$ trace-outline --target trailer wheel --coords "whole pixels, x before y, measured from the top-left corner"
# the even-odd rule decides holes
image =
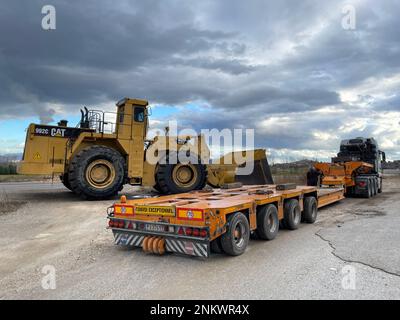
[[[312,197],[306,197],[304,201],[304,209],[303,214],[304,222],[312,224],[313,223],[316,221],[318,213],[318,206],[316,198],[311,196]]]
[[[286,200],[284,207],[284,224],[286,228],[290,230],[294,230],[298,228],[300,224],[301,220],[301,211],[299,203],[297,199],[291,199],[287,201]]]
[[[249,223],[245,215],[241,211],[233,214],[228,217],[228,225],[227,230],[221,237],[221,244],[224,251],[229,255],[233,256],[237,256],[243,254],[247,247],[249,241],[250,231]]]
[[[211,252],[215,253],[220,254],[224,252],[222,246],[221,241],[221,237],[219,237],[210,242],[210,246]]]
[[[124,183],[127,169],[125,161],[121,154],[115,150],[104,146],[93,145],[78,152],[72,159],[68,172],[70,184],[73,191],[84,199],[95,200],[106,199],[116,195],[119,191]]]
[[[275,205],[272,204],[261,207],[257,215],[257,228],[256,232],[259,238],[266,240],[272,240],[276,237],[279,230],[279,226],[278,211]]]
[[[200,190],[206,185],[207,175],[207,170],[206,165],[200,163],[199,158],[194,155],[190,155],[190,161],[187,163],[180,163],[178,158],[177,163],[170,163],[171,157],[175,158],[175,154],[171,153],[165,156],[164,161],[158,165],[156,173],[156,186],[162,194],[173,194],[189,192],[193,190]]]

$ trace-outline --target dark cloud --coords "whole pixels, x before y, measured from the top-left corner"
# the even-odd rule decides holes
[[[399,116],[399,101],[397,89],[400,82],[400,38],[398,16],[400,3],[394,0],[354,2],[357,16],[356,31],[346,31],[341,27],[342,7],[350,1],[283,0],[278,2],[257,0],[244,2],[239,0],[190,2],[175,0],[120,1],[116,2],[89,0],[73,3],[62,0],[51,1],[57,11],[57,30],[45,31],[41,29],[41,8],[49,1],[35,0],[22,2],[1,0],[0,23],[2,34],[0,41],[0,103],[1,119],[29,117],[35,115],[42,121],[49,121],[61,113],[75,113],[79,105],[95,105],[113,102],[126,95],[149,99],[152,103],[182,106],[194,102],[206,106],[176,113],[183,123],[197,128],[216,127],[256,128],[257,145],[296,150],[335,150],[341,138],[347,135],[377,135],[394,154],[399,147],[398,128],[386,127],[384,132],[373,122],[380,118],[380,126]],[[354,122],[354,130],[347,125]]]

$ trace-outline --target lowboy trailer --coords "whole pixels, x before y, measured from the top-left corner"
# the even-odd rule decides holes
[[[208,258],[211,252],[224,253],[234,256],[241,255],[246,249],[251,235],[264,240],[273,240],[276,236],[280,227],[294,230],[298,228],[301,222],[314,223],[317,217],[318,209],[329,204],[339,201],[344,198],[344,188],[340,187],[330,188],[319,188],[311,186],[298,186],[290,184],[268,185],[226,186],[220,189],[208,189],[186,193],[150,198],[127,200],[124,195],[119,201],[109,208],[108,217],[108,228],[112,230],[114,236],[115,244],[133,247],[141,247],[145,252],[161,255],[168,252]]]

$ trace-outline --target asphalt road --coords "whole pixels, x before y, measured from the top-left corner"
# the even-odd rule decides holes
[[[296,231],[281,230],[277,238],[272,242],[252,241],[244,255],[234,258],[223,255],[214,255],[206,260],[169,254],[161,257],[146,254],[138,249],[130,250],[114,246],[111,232],[106,229],[106,209],[113,201],[83,202],[59,184],[37,183],[0,183],[0,192],[6,192],[9,198],[22,204],[18,211],[0,215],[0,299],[156,299],[389,299],[400,299],[400,217],[398,209],[400,205],[400,175],[389,175],[385,181],[385,192],[372,199],[347,199],[321,210],[316,225],[303,225]],[[54,267],[56,278],[55,289],[43,289],[42,283],[46,266]],[[141,190],[130,188],[123,191],[130,195],[141,194]]]

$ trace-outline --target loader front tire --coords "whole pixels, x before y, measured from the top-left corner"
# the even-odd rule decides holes
[[[62,183],[65,187],[71,191],[72,191],[71,184],[70,186],[69,180],[68,173],[64,173],[63,175],[60,175],[60,179]]]
[[[124,184],[126,175],[126,162],[120,153],[114,149],[103,146],[94,145],[81,150],[73,158],[69,167],[68,175],[70,184],[73,191],[84,199],[95,200],[107,199],[118,194]]]
[[[155,187],[161,194],[170,194],[185,193],[194,190],[199,190],[205,188],[207,177],[207,166],[201,163],[196,155],[191,155],[189,163],[181,163],[179,161],[172,161],[179,158],[174,154],[171,153],[166,155],[162,162],[157,167],[155,179],[156,179],[156,183]]]

